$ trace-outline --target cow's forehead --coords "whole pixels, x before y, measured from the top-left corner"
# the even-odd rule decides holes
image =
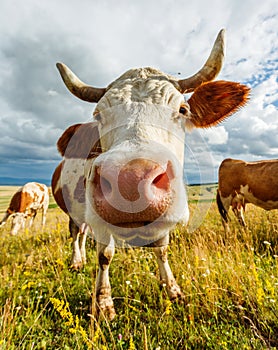
[[[115,81],[110,84],[106,92],[97,105],[97,109],[100,110],[120,104],[136,102],[143,102],[149,104],[165,105],[175,109],[184,101],[184,97],[177,89],[178,86],[176,81],[169,76],[162,73],[160,71],[149,68],[143,68],[139,69],[134,69],[127,72]]]
[[[108,88],[121,81],[126,81],[131,80],[142,79],[146,80],[146,79],[150,78],[158,80],[165,80],[169,81],[176,86],[177,89],[179,89],[179,85],[177,80],[173,77],[169,75],[164,73],[157,69],[149,67],[145,67],[143,68],[137,68],[131,69],[126,72],[123,74],[108,86]]]

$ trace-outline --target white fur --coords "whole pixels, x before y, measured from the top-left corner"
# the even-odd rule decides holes
[[[76,188],[77,182],[80,177],[84,176],[84,168],[85,162],[83,159],[69,158],[65,158],[63,165],[63,171],[61,172],[61,176],[56,186],[57,189],[62,188],[64,201],[66,205],[69,214],[76,224],[77,226],[81,226],[85,221],[85,203],[78,202],[75,198],[74,192]],[[84,189],[85,192],[85,186]]]

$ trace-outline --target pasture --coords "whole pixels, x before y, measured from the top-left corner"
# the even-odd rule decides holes
[[[27,349],[94,349],[98,350],[123,349],[153,350],[200,349],[278,349],[278,210],[267,212],[251,205],[247,206],[246,215],[247,230],[242,230],[232,216],[231,233],[225,236],[215,201],[216,185],[189,186],[189,202],[192,219],[187,228],[177,226],[170,235],[169,258],[172,270],[185,295],[185,301],[172,303],[168,298],[164,286],[159,285],[156,260],[150,248],[117,250],[110,269],[112,292],[117,313],[116,317],[110,324],[104,319],[98,321],[94,319],[91,307],[97,270],[94,242],[88,238],[87,247],[88,262],[81,272],[71,272],[68,267],[71,255],[71,242],[68,231],[68,220],[51,198],[45,230],[40,229],[40,212],[31,230],[26,229],[14,237],[9,236],[9,222],[1,231],[1,253],[0,257],[1,279],[0,299],[1,303],[1,321],[0,350]],[[16,187],[0,187],[0,215],[2,216]]]

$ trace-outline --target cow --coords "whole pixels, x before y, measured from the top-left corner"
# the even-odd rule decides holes
[[[96,282],[95,303],[96,317],[102,315],[111,321],[115,315],[108,270],[116,247],[139,246],[152,247],[157,258],[161,281],[165,286],[170,299],[183,299],[183,294],[173,275],[168,262],[167,251],[169,240],[169,231],[179,222],[188,223],[189,213],[185,186],[183,180],[184,146],[185,128],[203,128],[214,126],[238,110],[248,100],[249,88],[239,83],[224,81],[213,81],[221,69],[224,57],[225,33],[224,29],[219,32],[211,52],[205,64],[196,74],[184,79],[178,79],[151,67],[130,69],[105,88],[97,88],[83,83],[64,63],[57,63],[57,67],[63,80],[69,91],[82,100],[97,104],[93,114],[94,122],[68,128],[58,141],[58,150],[65,157],[54,173],[55,179],[52,183],[53,193],[57,202],[69,215],[75,230],[84,222],[93,230],[96,241],[99,268]],[[184,93],[192,93],[187,102],[184,97]],[[83,183],[84,189],[79,191]]]
[[[4,226],[7,221],[9,217],[12,218],[11,230],[10,235],[16,235],[20,229],[25,227],[25,224],[28,217],[30,218],[29,227],[31,227],[38,210],[42,210],[42,227],[44,227],[46,219],[46,215],[49,204],[49,191],[48,187],[44,184],[39,183],[35,182],[30,182],[18,189],[18,190],[13,196],[10,201],[10,203],[4,217],[0,223],[0,227]]]
[[[225,230],[229,231],[229,227],[228,225],[229,219],[228,212],[230,207],[231,207],[238,221],[242,227],[246,227],[243,213],[248,202],[266,210],[278,209],[278,159],[247,162],[242,160],[232,159],[229,158],[224,160],[219,167],[219,176],[217,193],[216,198],[218,208]]]

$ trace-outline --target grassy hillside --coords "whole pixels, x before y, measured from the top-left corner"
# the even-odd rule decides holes
[[[1,307],[0,349],[7,350],[20,349],[139,349],[161,349],[278,349],[278,210],[267,212],[253,206],[247,207],[246,218],[249,228],[245,231],[241,230],[233,218],[229,237],[224,235],[219,215],[214,201],[215,185],[200,189],[197,185],[189,188],[191,219],[188,228],[177,227],[171,234],[171,244],[169,250],[169,260],[175,276],[185,294],[185,301],[178,303],[168,300],[164,286],[159,286],[157,264],[151,249],[137,249],[117,250],[110,269],[111,283],[117,317],[110,324],[104,320],[96,321],[90,312],[97,269],[94,241],[88,240],[88,263],[80,273],[71,272],[68,267],[71,255],[71,241],[68,234],[67,217],[51,202],[45,229],[41,231],[39,224],[40,220],[36,219],[34,228],[20,233],[15,237],[9,236],[9,224],[0,230],[0,271],[1,275],[0,302]],[[0,187],[0,216],[5,211],[14,188]]]

